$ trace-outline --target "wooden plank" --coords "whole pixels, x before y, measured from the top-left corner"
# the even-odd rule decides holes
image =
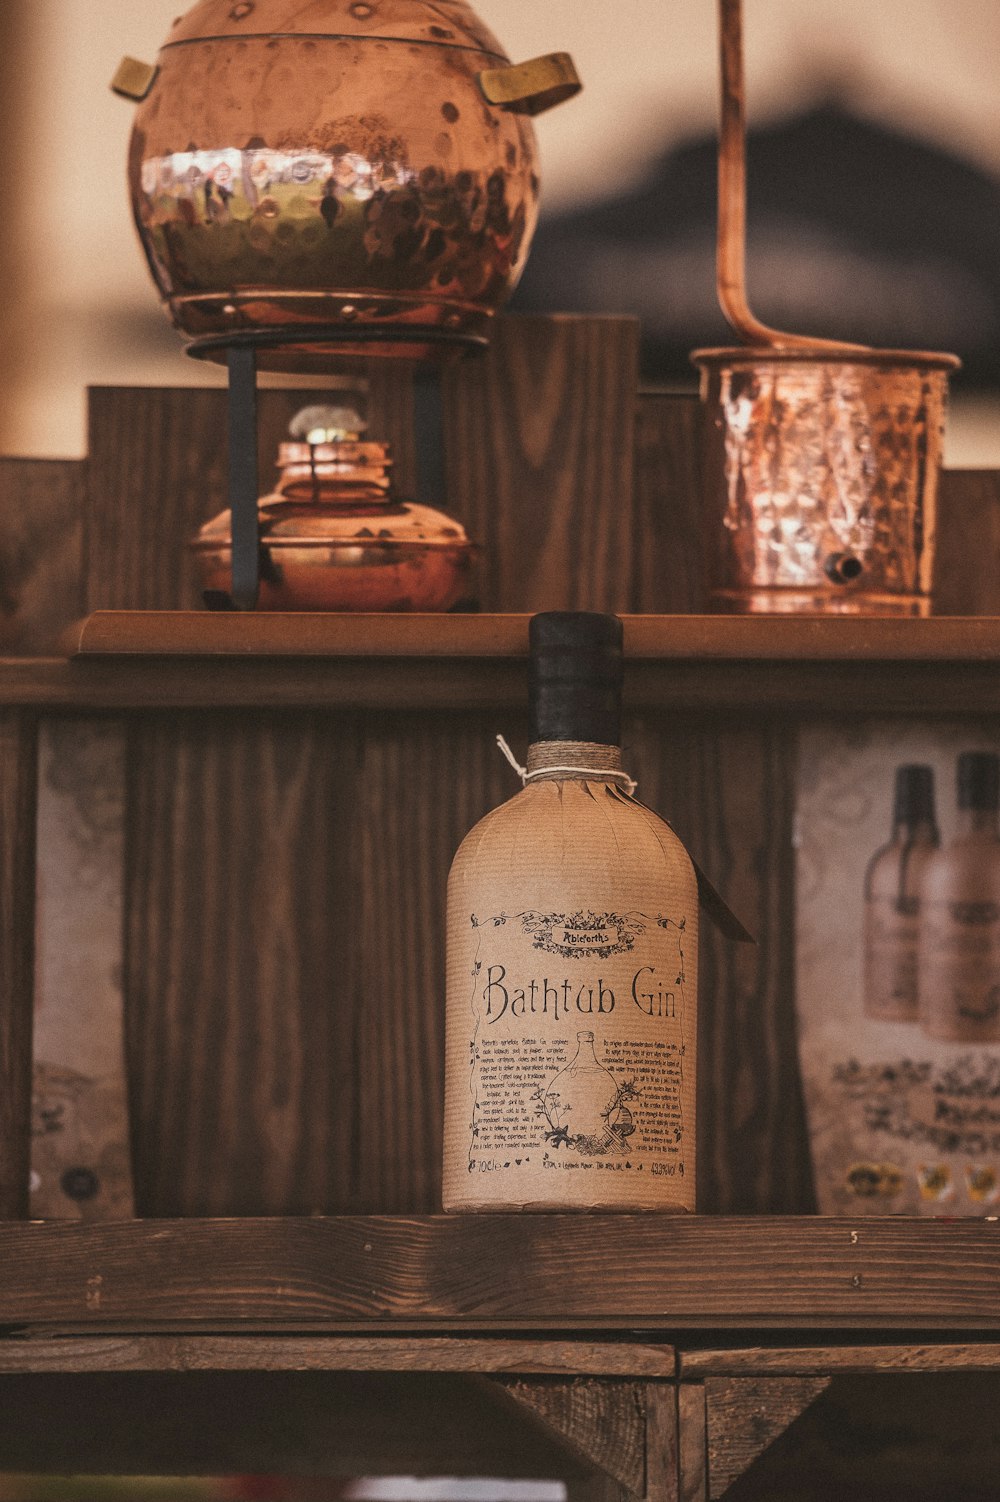
[[[721,1498],[754,1462],[829,1386],[830,1377],[712,1377],[705,1381],[709,1493],[711,1499]]]
[[[443,384],[447,504],[483,549],[480,597],[484,610],[621,609],[629,604],[628,582],[634,570],[633,485],[633,443],[638,360],[638,324],[632,319],[562,315],[543,317],[510,316],[497,320],[488,353],[446,371]]]
[[[707,608],[705,549],[706,510],[702,490],[701,440],[702,408],[697,396],[644,395],[640,396],[637,408],[633,566],[628,609],[642,612],[701,613]]]
[[[4,653],[29,655],[53,650],[60,634],[84,609],[82,586],[82,547],[84,463],[76,461],[3,458],[0,462],[0,637]]]
[[[99,388],[90,389],[89,456],[85,529],[84,609],[189,609],[201,603],[187,548],[198,527],[225,506],[227,453],[220,437],[226,430],[226,392],[203,388]],[[402,487],[414,480],[411,373],[367,361],[372,432],[395,443]],[[258,449],[263,488],[273,484],[277,449],[296,410],[323,398],[317,389],[261,389],[259,403]]]
[[[649,1502],[679,1502],[679,1437],[678,1390],[676,1385],[659,1382],[647,1384],[645,1395],[646,1425],[646,1486],[645,1495]]]
[[[181,611],[97,611],[64,635],[67,652],[85,657],[302,657],[480,659],[528,657],[529,614],[268,613]],[[673,662],[796,663],[814,669],[828,664],[853,663],[876,670],[888,664],[995,664],[1000,657],[1000,616],[911,619],[888,618],[621,614],[627,663]]]
[[[35,882],[37,771],[37,722],[30,713],[17,710],[0,711],[0,1221],[27,1217],[28,1207],[31,1113]]]
[[[503,1398],[478,1379],[437,1373],[401,1374],[301,1372],[190,1372],[172,1373],[0,1376],[0,1472],[38,1472],[56,1475],[229,1476],[234,1475],[344,1477],[383,1475],[438,1476],[486,1475],[528,1479],[584,1477],[587,1470],[560,1445],[511,1412]]]
[[[794,909],[790,862],[795,783],[794,729],[771,721],[678,716],[674,707],[626,722],[626,763],[639,783],[638,796],[670,821],[693,855],[757,941],[755,947],[728,942],[703,915],[699,941],[698,1205],[704,1213],[809,1213],[815,1205],[801,1091],[794,1010]]]
[[[682,1383],[678,1389],[679,1481],[679,1502],[707,1502],[708,1492],[707,1420],[705,1387],[700,1383]]]
[[[990,615],[1000,611],[1000,584],[994,562],[1000,550],[1000,475],[995,471],[943,471],[941,478],[934,578],[935,608],[942,615]]]
[[[856,1345],[810,1345],[775,1347],[748,1346],[725,1350],[712,1349],[685,1351],[679,1357],[681,1374],[692,1377],[729,1376],[803,1376],[848,1375],[919,1371],[992,1371],[1000,1369],[1000,1344],[984,1341],[976,1344],[941,1343]]]
[[[223,1221],[148,1221],[103,1224],[35,1223],[0,1225],[0,1324],[102,1330],[129,1328],[296,1328],[333,1331],[375,1322],[379,1328],[461,1333],[489,1329],[787,1329],[996,1331],[1000,1326],[1000,1229],[982,1221],[871,1220],[859,1232],[855,1222],[831,1218],[550,1215],[436,1217],[395,1216]],[[609,1268],[607,1247],[614,1244],[620,1277]]]
[[[635,1382],[578,1377],[568,1380],[525,1378],[498,1382],[511,1401],[554,1435],[587,1465],[598,1469],[619,1483],[631,1496],[642,1497],[646,1495],[646,1429],[643,1385]]]
[[[420,1337],[358,1337],[256,1335],[244,1336],[182,1335],[106,1336],[0,1339],[0,1373],[54,1373],[192,1371],[278,1371],[431,1372],[593,1376],[629,1378],[672,1378],[676,1356],[671,1346],[604,1342]],[[661,1389],[650,1384],[647,1394]]]
[[[469,716],[453,723],[435,716],[336,718],[314,715],[150,717],[132,727],[131,760],[145,771],[132,787],[128,855],[126,977],[137,1197],[143,1214],[283,1214],[429,1211],[440,1205],[444,904],[447,865],[470,824],[511,791],[511,777],[485,724]]]

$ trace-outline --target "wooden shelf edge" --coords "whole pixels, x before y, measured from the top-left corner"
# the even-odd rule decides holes
[[[498,658],[527,656],[528,614],[357,614],[173,611],[97,611],[65,632],[60,644],[69,657],[361,657]],[[948,617],[924,618],[821,616],[623,615],[626,656],[632,660],[839,661],[1000,661],[1000,617]]]
[[[982,1221],[757,1217],[750,1218],[622,1215],[491,1215],[180,1221],[6,1223],[0,1226],[0,1326],[88,1329],[155,1329],[416,1330],[470,1333],[501,1329],[566,1331],[784,1329],[1000,1331],[1000,1226]]]

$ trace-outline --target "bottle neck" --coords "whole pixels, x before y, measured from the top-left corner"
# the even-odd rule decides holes
[[[528,748],[527,769],[532,781],[555,780],[600,780],[601,773],[622,774],[621,746],[592,742],[553,740],[533,742]],[[608,780],[619,780],[610,775]]]

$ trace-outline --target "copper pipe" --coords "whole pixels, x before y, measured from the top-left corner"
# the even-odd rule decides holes
[[[775,330],[758,320],[749,307],[746,288],[746,133],[742,9],[742,0],[719,0],[721,83],[721,110],[718,185],[717,295],[723,313],[736,334],[748,345],[768,348],[818,350],[842,350],[848,354],[864,350],[866,346],[790,334]]]

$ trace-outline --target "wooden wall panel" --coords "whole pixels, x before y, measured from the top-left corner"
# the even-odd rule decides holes
[[[448,864],[463,835],[482,812],[515,790],[491,739],[492,721],[433,716],[353,716],[317,715],[152,717],[135,725],[131,746],[131,828],[128,858],[126,983],[137,1201],[144,1215],[433,1210],[440,1207],[440,1124],[442,1107],[444,890]]]
[[[793,724],[772,719],[744,718],[737,723],[712,714],[678,721],[668,707],[625,725],[625,761],[639,782],[638,796],[669,820],[700,865],[757,940],[756,947],[725,940],[703,914],[701,926],[698,1119],[699,1209],[705,1213],[807,1213],[815,1208],[797,1052],[794,998],[794,910],[792,864],[795,756]]]
[[[637,406],[635,497],[633,513],[632,571],[628,582],[629,604],[617,608],[639,613],[702,613],[706,608],[706,568],[704,558],[704,531],[706,512],[702,494],[701,435],[701,406],[696,396],[641,395]]]
[[[36,832],[37,754],[35,719],[26,711],[8,710],[0,713],[0,1219],[28,1218],[31,1096],[35,880],[34,863]]]
[[[82,521],[85,465],[82,461],[0,459],[0,647],[4,655],[31,655],[51,650],[60,632],[82,614]]]
[[[473,538],[483,546],[481,602],[484,610],[626,609],[635,548],[633,517],[633,450],[639,326],[631,319],[567,317],[512,317],[499,320],[489,352],[447,370],[444,382],[444,416],[448,506],[462,519]]]
[[[1000,553],[1000,474],[996,471],[945,471],[941,479],[935,572],[935,607],[938,614],[1000,614],[1000,570],[996,567]]]

